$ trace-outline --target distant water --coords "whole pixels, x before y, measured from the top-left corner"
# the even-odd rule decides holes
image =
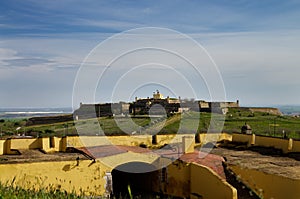
[[[276,106],[283,114],[288,115],[300,115],[300,105],[280,105]]]
[[[59,115],[68,114],[72,113],[72,108],[0,108],[0,118],[25,118],[41,116],[48,116]]]

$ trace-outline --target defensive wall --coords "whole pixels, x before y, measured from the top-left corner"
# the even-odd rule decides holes
[[[59,188],[70,192],[83,193],[89,195],[101,195],[105,194],[106,188],[106,174],[109,173],[120,164],[125,164],[130,160],[135,159],[136,161],[151,164],[159,160],[155,156],[128,152],[128,153],[96,159],[96,161],[88,160],[80,160],[79,165],[76,160],[72,161],[63,161],[39,162],[11,164],[0,164],[0,179],[2,183],[9,183],[13,181],[15,185],[19,185],[25,188],[29,187],[42,188],[50,187]],[[199,143],[208,142],[211,138],[205,134],[195,135],[184,134],[180,135],[175,138],[174,135],[158,135],[154,137],[149,135],[131,136],[113,136],[109,137],[95,136],[91,137],[87,136],[78,137],[74,136],[59,138],[55,137],[49,138],[29,138],[0,140],[0,154],[17,154],[17,150],[26,149],[41,149],[47,152],[66,151],[66,147],[73,147],[94,146],[112,144],[116,145],[137,146],[144,144],[148,146],[161,146],[167,143],[181,141],[187,153],[192,152],[191,144],[191,140],[198,140]],[[155,182],[151,189],[175,196],[182,197],[190,197],[191,199],[210,198],[237,198],[236,190],[217,174],[209,168],[195,163],[186,163],[178,160],[167,166],[166,169],[168,173],[166,182]],[[300,180],[288,178],[278,175],[265,173],[259,170],[243,168],[238,165],[229,165],[228,168],[234,172],[239,179],[258,195],[264,198],[287,198],[285,193],[291,193],[288,198],[295,199],[300,197]],[[223,133],[219,135],[218,140],[224,140],[229,142],[242,143],[249,147],[252,146],[273,147],[281,150],[285,153],[289,153],[300,152],[300,141],[291,139],[285,139],[243,134],[229,134]],[[156,144],[153,144],[153,140],[156,140]]]
[[[300,199],[300,191],[299,189],[300,185],[300,180],[284,177],[279,175],[275,175],[267,173],[257,170],[253,169],[243,168],[237,165],[231,165],[227,167],[234,172],[242,182],[258,195],[262,198],[271,199]]]
[[[249,147],[251,146],[272,147],[282,150],[285,153],[296,152],[300,152],[300,140],[276,138],[264,136],[258,136],[254,134],[249,135],[247,134],[233,134],[221,133],[219,134],[196,134],[198,135],[190,134],[164,135],[157,135],[153,136],[149,135],[121,136],[70,136],[59,138],[61,137],[37,138],[24,138],[0,140],[0,155],[7,154],[15,154],[14,150],[23,149],[41,149],[47,152],[53,152],[57,151],[65,152],[67,147],[73,147],[77,148],[82,147],[87,147],[105,145],[114,145],[137,146],[144,145],[155,148],[168,144],[183,142],[182,141],[184,137],[194,137],[197,145],[205,144],[209,142],[225,140],[239,143],[243,143]]]
[[[228,165],[227,168],[234,172],[237,177],[241,181],[262,198],[266,198],[283,199],[287,198],[292,199],[300,198],[300,180],[298,179],[288,178],[284,176],[269,173],[259,170],[251,168],[246,168],[239,165]],[[267,147],[271,147],[277,149],[282,150],[283,153],[300,153],[300,141],[298,140],[289,139],[275,138],[263,136],[258,136],[254,134],[250,135],[244,134],[232,134],[232,142],[244,144],[249,147],[254,146]]]
[[[12,184],[16,186],[20,186],[26,189],[58,189],[79,194],[97,196],[106,194],[107,181],[106,177],[107,173],[111,173],[114,168],[109,167],[105,164],[101,163],[101,159],[92,164],[90,160],[82,160],[78,165],[76,161],[46,162],[25,163],[17,164],[0,164],[0,178],[2,183]],[[152,184],[152,190],[156,192],[183,198],[202,199],[224,198],[225,199],[237,199],[237,192],[235,188],[222,179],[210,169],[204,166],[195,163],[187,164],[176,160],[175,162],[167,166],[166,171],[167,169],[166,179],[157,178]],[[157,172],[160,174],[161,170]]]
[[[50,137],[48,138],[22,138],[12,139],[0,140],[0,155],[6,155],[4,154],[11,155],[18,154],[18,150],[29,149],[40,149],[46,152],[65,152],[66,150],[67,144],[66,142],[67,138],[65,137],[61,138],[57,137]]]
[[[137,153],[128,151],[129,152],[98,158],[95,160],[79,160],[75,159],[70,161],[27,162],[12,164],[0,163],[0,181],[5,184],[6,183],[22,187],[28,189],[59,189],[80,194],[96,196],[107,194],[108,179],[107,174],[111,174],[116,167],[129,163],[134,160],[134,162],[141,162],[147,164],[156,165],[158,169],[152,181],[151,190],[160,193],[183,198],[203,199],[218,198],[231,199],[237,199],[237,190],[229,184],[211,169],[202,165],[192,162],[190,163],[179,160],[172,162],[168,159],[150,154]],[[90,146],[95,146],[100,143],[106,144],[111,141],[120,144],[135,145],[141,143],[137,141],[140,136],[132,136],[133,138],[126,136],[119,136],[115,138],[114,137],[84,137],[80,138],[76,137],[24,139],[16,139],[0,140],[5,152],[26,149],[49,149],[50,153],[55,150],[59,151],[63,151],[67,145],[78,147],[83,147],[83,142],[90,143]],[[186,153],[194,152],[194,136],[181,135],[178,139],[182,141],[183,151]],[[171,136],[158,136],[157,141],[162,144],[175,138]],[[144,136],[144,143],[152,144],[152,137]],[[165,167],[159,168],[162,162],[166,162],[170,161]],[[206,185],[206,179],[209,179]]]
[[[299,140],[287,139],[277,138],[265,136],[258,136],[254,134],[249,135],[247,134],[232,134],[232,138],[231,140],[232,142],[243,143],[247,145],[248,147],[253,146],[268,147],[272,147],[276,149],[282,150],[283,153],[293,153],[300,152],[300,142]]]

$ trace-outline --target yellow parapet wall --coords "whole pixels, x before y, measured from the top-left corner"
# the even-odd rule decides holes
[[[13,150],[36,149],[41,149],[47,152],[64,151],[66,150],[66,137],[62,138],[54,137],[49,137],[47,138],[31,138],[27,139],[22,138],[14,139],[1,140],[0,145],[1,149],[0,150],[0,154],[11,154],[17,151],[10,151]]]
[[[137,146],[144,144],[148,146],[152,146],[152,135],[136,135],[134,136],[71,136],[60,138],[56,137],[44,138],[16,139],[0,140],[0,154],[11,154],[15,152],[10,150],[13,149],[19,150],[26,149],[42,149],[47,152],[62,151],[66,151],[66,147],[88,147],[106,145],[114,145]],[[247,144],[247,146],[254,146],[273,147],[281,150],[285,153],[292,152],[300,152],[300,141],[289,139],[290,140],[284,139],[253,135],[241,134],[231,134],[221,133],[217,134],[213,137],[210,135],[205,134],[201,134],[197,137],[200,141],[200,144],[204,144],[208,142],[213,142],[222,140],[226,140],[236,142],[242,142]],[[177,143],[181,143],[186,136],[190,137],[195,140],[195,134],[180,134],[178,135],[159,135],[155,136],[156,142],[155,147],[163,146],[164,144]]]
[[[292,146],[293,144],[291,152],[300,152],[300,142],[298,139],[297,141],[293,140],[293,142]]]
[[[24,138],[21,138],[17,139],[11,139],[11,149],[37,149],[41,148],[42,143],[41,140],[42,139],[36,138],[30,138],[28,139]]]
[[[3,155],[5,152],[5,141],[7,140],[0,140],[0,155]]]
[[[285,153],[289,151],[288,148],[288,143],[289,141],[284,139],[278,138],[265,137],[261,136],[256,136],[255,141],[255,146],[256,146],[273,147],[279,149],[280,149]]]
[[[253,190],[256,194],[262,198],[269,199],[300,199],[300,180],[292,179],[277,175],[268,174],[258,170],[242,168],[238,166],[234,165],[230,165],[229,168],[238,176],[241,181]]]
[[[269,137],[265,136],[259,136],[254,134],[250,135],[244,134],[232,134],[232,141],[235,142],[241,142],[245,143],[249,146],[253,146],[270,147],[274,147],[274,148],[282,150],[284,153],[295,152],[300,152],[300,141],[291,139],[286,139]]]
[[[219,198],[226,199],[237,199],[237,190],[223,179],[221,178],[216,174],[210,168],[197,164],[193,163],[190,165],[191,173],[190,180],[191,186],[190,190],[191,196],[191,198],[199,198],[195,196],[201,196],[201,198],[206,199],[215,199]]]
[[[166,171],[167,179],[162,183],[158,184],[157,191],[162,190],[164,194],[170,195],[182,198],[188,198],[190,194],[190,175],[191,177],[190,170],[190,165],[180,161],[175,161],[174,163],[167,166]]]
[[[160,159],[150,154],[140,154],[130,152],[119,154],[98,159],[94,162],[90,160],[81,160],[78,162],[74,157],[74,161],[63,161],[41,162],[13,164],[0,164],[0,182],[11,184],[27,189],[58,189],[79,194],[97,196],[101,196],[105,194],[106,182],[106,174],[111,172],[120,165],[127,163],[129,159],[132,162],[142,162],[158,166],[166,159]],[[187,163],[176,159],[176,161],[165,166],[165,181],[161,179],[162,170],[158,167],[157,175],[151,186],[151,191],[184,198],[193,198],[210,199],[218,198],[231,199],[237,199],[236,190],[223,179],[219,177],[210,169],[204,166],[192,163]]]
[[[142,143],[144,144],[151,145],[152,137],[150,136],[144,135],[140,135],[142,136],[75,136],[67,137],[67,146],[78,147],[88,147],[106,145],[120,145],[133,146],[137,146]]]
[[[16,185],[26,189],[32,189],[51,188],[65,190],[69,192],[76,192],[77,194],[96,195],[102,195],[104,192],[104,188],[105,181],[103,177],[107,168],[103,165],[98,162],[91,164],[91,161],[85,160],[80,161],[78,167],[75,160],[73,161],[47,162],[28,163],[14,164],[0,164],[0,178],[2,183],[6,183]]]

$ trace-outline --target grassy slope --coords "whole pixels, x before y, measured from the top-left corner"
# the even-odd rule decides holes
[[[101,129],[105,131],[105,135],[125,135],[124,131],[128,133],[135,132],[133,131],[139,132],[141,126],[146,128],[151,122],[150,118],[129,118],[121,117],[116,119],[107,117],[103,117],[98,120],[91,120],[79,121],[74,127],[74,122],[62,123],[58,123],[47,125],[39,125],[26,127],[22,127],[19,133],[23,133],[25,128],[26,132],[34,131],[46,136],[53,135],[57,135],[61,136],[66,135],[76,134],[76,128],[80,130],[80,135],[84,134],[87,135],[100,135],[104,133],[99,132],[99,123],[101,128]],[[228,133],[235,132],[240,132],[241,127],[243,126],[245,122],[251,126],[254,134],[276,136],[281,137],[283,129],[287,133],[288,137],[296,138],[300,138],[300,118],[288,116],[280,116],[270,115],[266,113],[251,113],[250,111],[230,109],[228,114],[226,116],[223,131]],[[223,118],[218,115],[213,115],[221,118],[211,122],[211,113],[203,113],[189,112],[182,115],[176,115],[170,118],[165,122],[165,126],[158,132],[161,134],[170,134],[177,133],[180,125],[182,132],[188,133],[197,131],[198,132],[206,132],[210,125],[215,126],[219,125],[223,122],[217,121]],[[20,126],[24,126],[25,122],[24,120],[7,120],[3,123],[0,123],[0,126],[4,132],[12,132],[16,133],[16,127]],[[161,122],[160,122],[154,125],[161,125]],[[152,124],[151,128],[156,129]]]
[[[300,118],[293,117],[289,116],[279,116],[256,112],[257,113],[252,113],[249,111],[244,111],[230,110],[224,119],[225,119],[223,130],[225,132],[231,133],[234,132],[240,132],[241,127],[246,123],[250,125],[252,129],[253,133],[260,135],[266,135],[273,136],[282,137],[282,132],[283,130],[287,133],[288,137],[300,139]],[[211,113],[200,113],[200,118],[199,120],[196,116],[197,113],[191,113],[182,117],[187,119],[185,120],[188,122],[192,124],[186,126],[192,126],[193,123],[199,122],[198,132],[206,132],[209,127],[211,118]],[[167,133],[177,133],[180,121],[177,121],[173,123],[165,126],[160,132],[164,134]],[[220,121],[212,121],[212,125],[216,125],[216,122]],[[189,131],[189,129],[186,130]]]

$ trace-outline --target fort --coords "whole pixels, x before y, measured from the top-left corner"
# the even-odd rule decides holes
[[[194,117],[200,113],[207,117],[213,113],[217,115],[221,114],[234,121],[238,117],[251,118],[254,114],[281,117],[280,110],[273,108],[240,107],[239,102],[208,102],[201,100],[184,100],[177,98],[165,97],[157,90],[151,98],[136,99],[130,103],[125,102],[97,104],[82,104],[73,114],[61,116],[37,117],[28,119],[27,126],[57,123],[61,126],[70,120],[74,127],[77,122],[86,134],[78,136],[48,136],[34,138],[24,137],[0,139],[0,182],[11,184],[27,189],[33,189],[60,190],[80,195],[102,197],[108,198],[112,196],[118,198],[129,196],[128,188],[134,196],[144,198],[172,198],[207,199],[222,198],[227,199],[247,198],[251,199],[266,198],[299,198],[300,194],[297,188],[300,184],[300,141],[289,137],[269,137],[256,134],[256,128],[252,129],[248,123],[241,127],[241,133],[211,132],[197,130],[196,134],[190,132],[187,127],[183,133],[160,134],[160,126],[176,122],[183,116],[190,117],[192,122],[197,121]],[[103,126],[112,127],[107,125],[112,122],[113,118],[122,124],[130,119],[145,118],[152,123],[142,125],[143,131],[133,131],[119,135],[114,129],[108,137]],[[102,133],[96,134],[88,124],[95,124],[104,129]],[[159,116],[155,120],[151,120],[150,116]],[[109,121],[106,125],[103,121]]]
[[[182,112],[191,110],[195,111],[223,113],[223,114],[227,112],[227,108],[232,107],[239,108],[239,101],[233,102],[208,102],[201,100],[183,100],[179,97],[180,98],[170,98],[168,95],[165,99],[162,94],[158,90],[153,93],[153,97],[141,98],[135,98],[135,101],[128,103],[124,102],[116,103],[94,104],[83,104],[81,103],[79,108],[73,112],[74,116],[80,118],[91,118],[103,116],[110,116],[122,114],[125,115],[129,114],[134,115],[148,115],[150,110],[152,114],[169,114]]]
[[[0,140],[0,166],[1,170],[0,177],[2,183],[13,183],[24,188],[34,188],[39,189],[52,187],[70,192],[94,196],[108,196],[112,194],[127,193],[127,186],[130,185],[133,193],[137,195],[142,194],[153,194],[183,198],[201,199],[222,198],[283,198],[287,197],[293,199],[299,198],[300,173],[299,172],[300,164],[297,160],[300,156],[291,156],[300,152],[300,141],[289,139],[284,139],[242,134],[233,134],[219,133],[217,147],[207,154],[205,146],[211,141],[209,135],[201,134],[197,140],[193,134],[173,135],[167,135],[113,136],[109,137],[103,136],[79,136],[63,137],[10,139]],[[251,150],[258,147],[270,148],[281,151],[285,156],[274,157]],[[238,151],[232,149],[238,147]],[[241,150],[242,145],[245,149]]]
[[[277,108],[265,107],[241,107],[238,100],[235,102],[227,101],[229,102],[209,102],[202,100],[191,100],[178,98],[170,98],[168,95],[165,99],[162,94],[158,90],[153,93],[153,97],[141,98],[135,98],[135,101],[131,102],[105,103],[92,104],[88,104],[80,103],[79,108],[75,110],[72,114],[61,115],[57,116],[35,117],[28,119],[27,125],[48,124],[56,122],[64,122],[81,119],[85,119],[103,117],[111,117],[115,115],[120,115],[124,116],[129,115],[133,116],[140,115],[148,115],[150,110],[153,115],[157,114],[159,115],[164,114],[168,115],[176,113],[180,113],[188,111],[215,113],[226,114],[229,109],[241,110],[243,111],[247,110],[253,112],[261,112],[270,114],[275,115],[283,115]]]

